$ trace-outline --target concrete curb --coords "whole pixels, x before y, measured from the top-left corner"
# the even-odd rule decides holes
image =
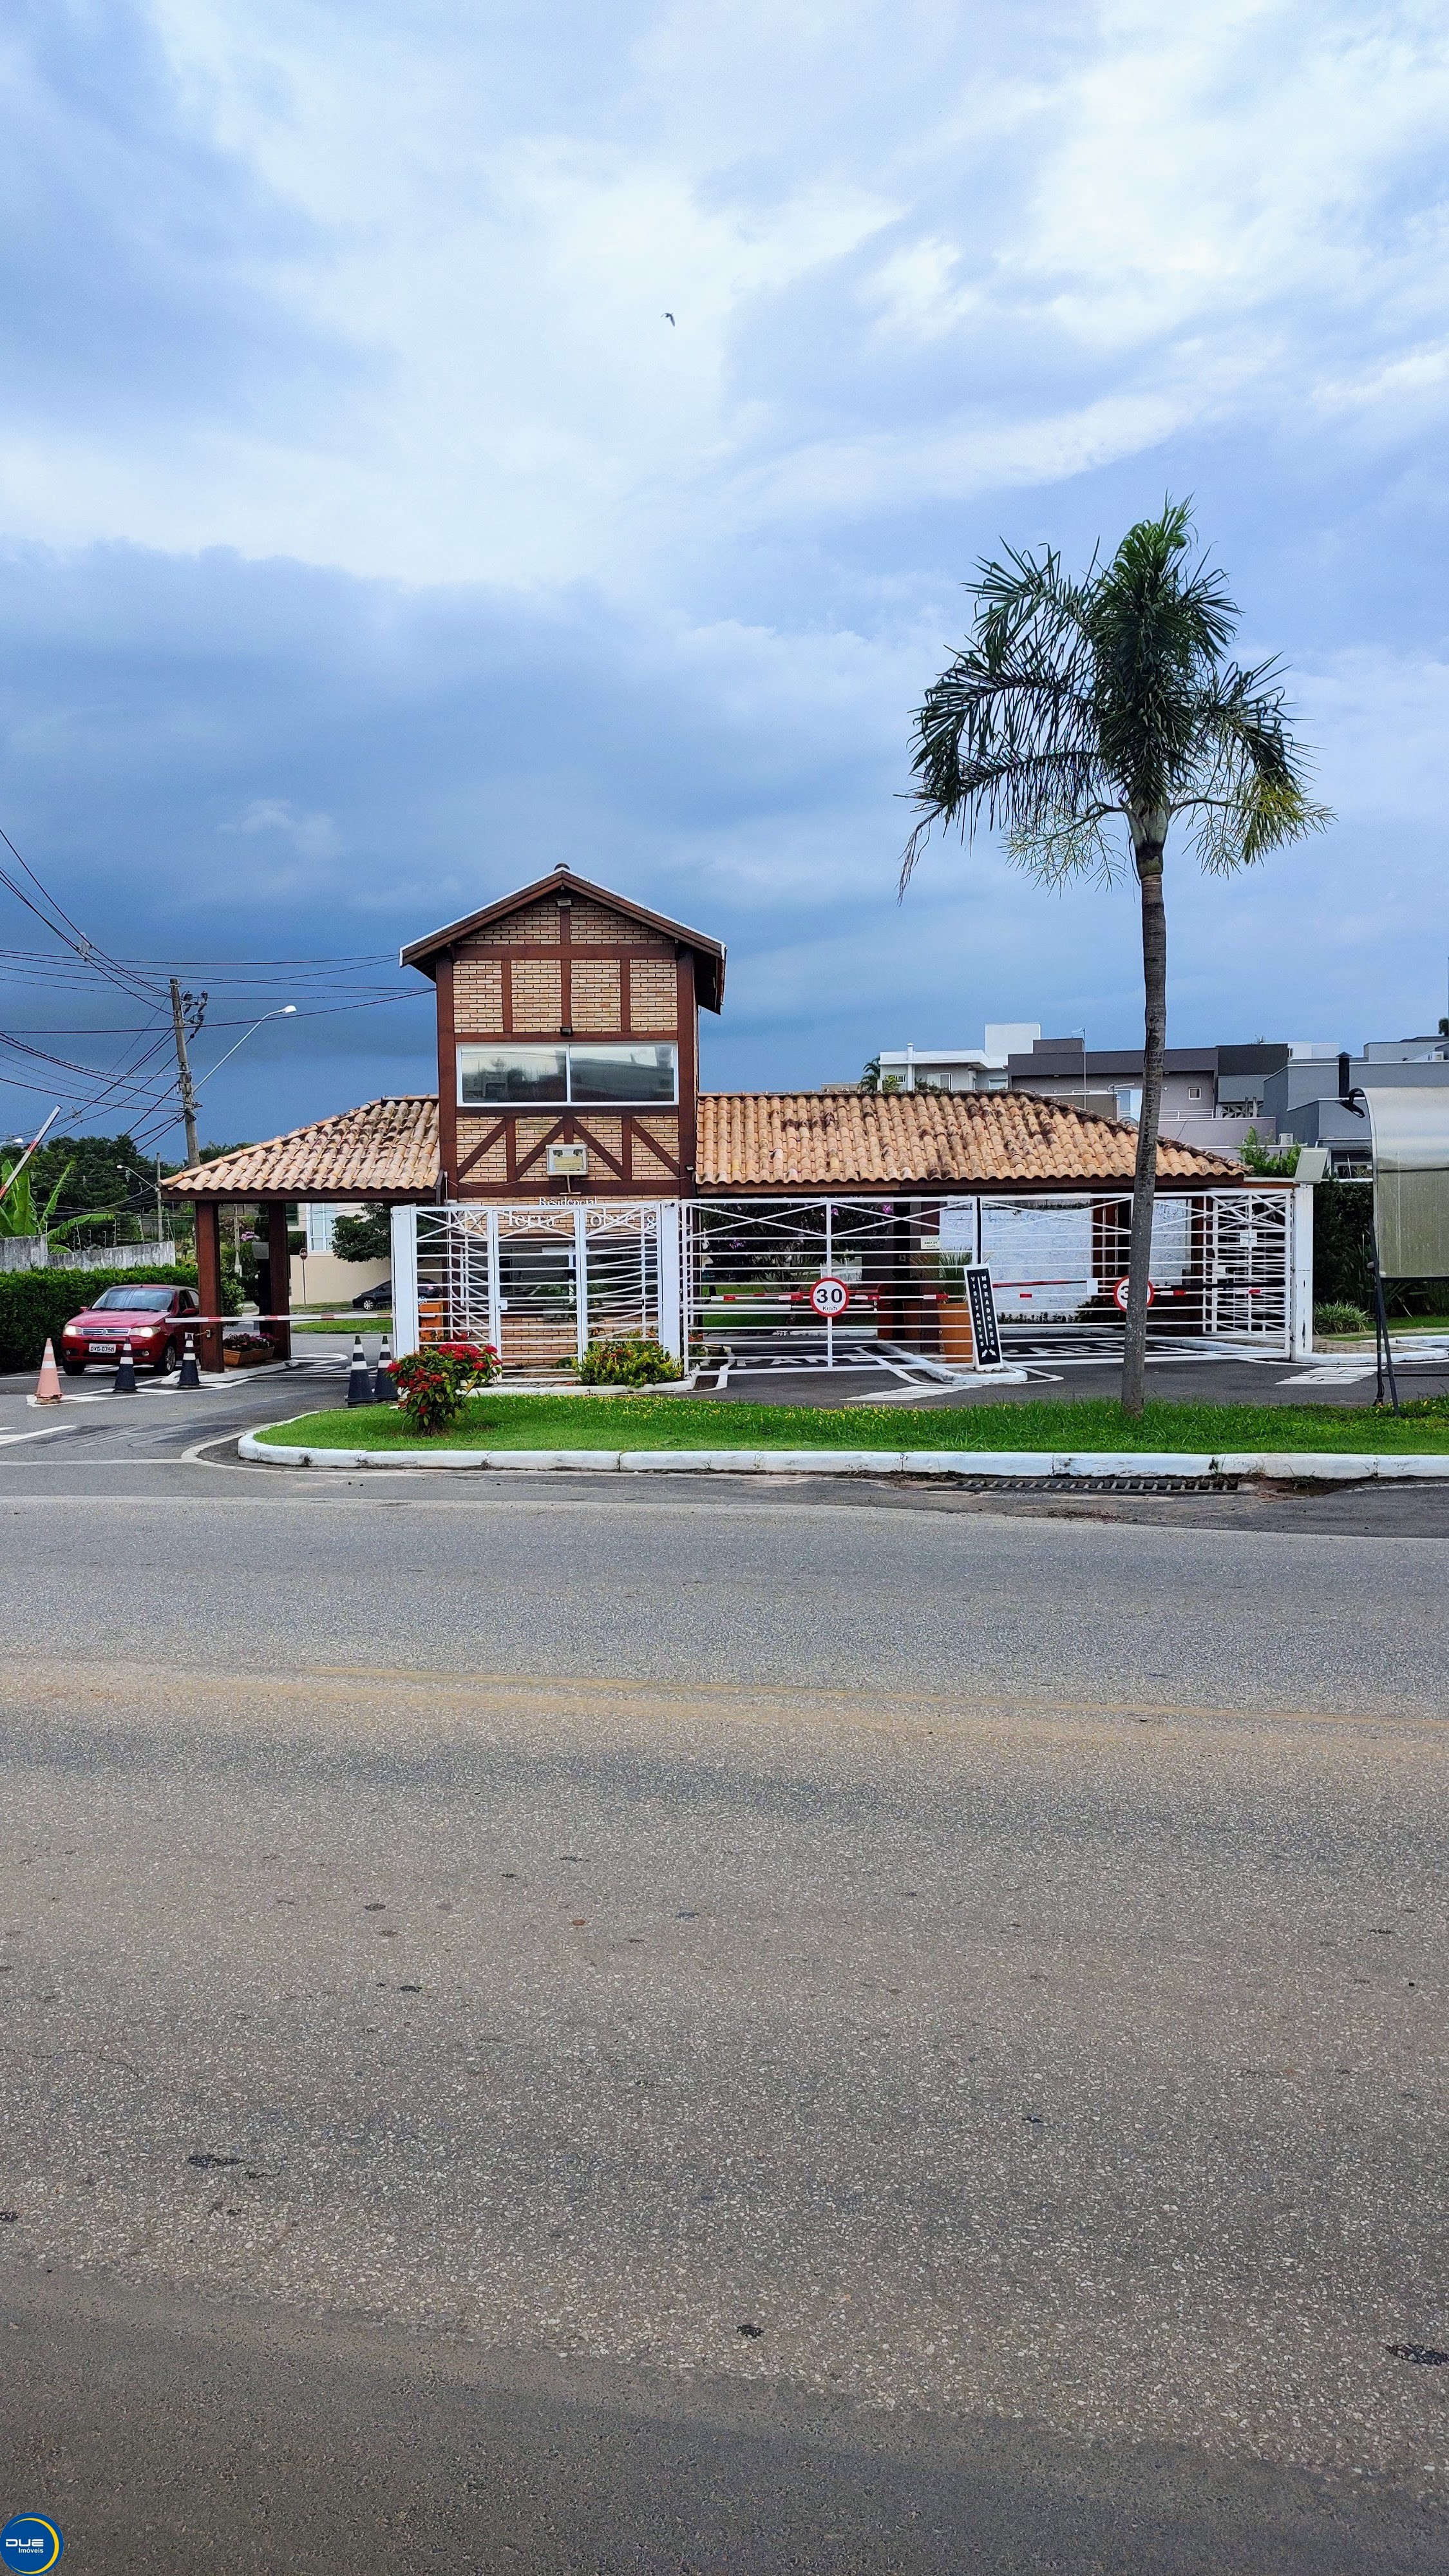
[[[1263,1477],[1290,1481],[1449,1480],[1449,1454],[1307,1453],[1166,1453],[831,1450],[768,1451],[708,1449],[666,1451],[552,1450],[465,1451],[312,1449],[266,1444],[249,1432],[238,1440],[238,1455],[249,1462],[275,1466],[356,1470],[421,1469],[451,1472],[513,1469],[534,1472],[709,1473],[1020,1477],[1187,1476]]]

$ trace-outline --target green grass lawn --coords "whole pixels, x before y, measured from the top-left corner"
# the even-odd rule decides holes
[[[646,1449],[1104,1450],[1222,1452],[1306,1450],[1449,1451],[1449,1413],[1397,1419],[1365,1407],[1148,1404],[1140,1420],[1127,1422],[1115,1402],[1101,1399],[1028,1401],[941,1408],[852,1406],[843,1410],[730,1403],[643,1394],[611,1397],[493,1393],[472,1398],[452,1430],[430,1442],[420,1442],[398,1407],[333,1409],[259,1431],[262,1443],[313,1448]]]
[[[292,1332],[343,1336],[360,1331],[363,1335],[391,1332],[392,1316],[385,1312],[360,1314],[356,1318],[333,1321],[293,1314],[290,1320]]]

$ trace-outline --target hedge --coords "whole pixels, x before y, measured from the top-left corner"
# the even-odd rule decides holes
[[[86,1307],[108,1286],[159,1283],[196,1287],[198,1273],[193,1265],[153,1269],[37,1270],[0,1273],[0,1372],[39,1369],[47,1337],[54,1342],[58,1359],[63,1326]],[[241,1303],[241,1290],[229,1279],[224,1282],[224,1304],[227,1312],[235,1312]]]

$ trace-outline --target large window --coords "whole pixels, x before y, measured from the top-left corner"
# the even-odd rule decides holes
[[[499,1046],[464,1045],[458,1048],[459,1103],[479,1106],[560,1103],[652,1106],[677,1101],[677,1049],[673,1044],[580,1042],[576,1044]]]

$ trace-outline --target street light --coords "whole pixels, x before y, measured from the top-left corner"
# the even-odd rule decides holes
[[[274,1017],[296,1015],[297,1005],[287,1005],[264,1015],[244,1032],[242,1036],[230,1050],[210,1068],[205,1078],[209,1081],[212,1075],[231,1058],[259,1027]]]

